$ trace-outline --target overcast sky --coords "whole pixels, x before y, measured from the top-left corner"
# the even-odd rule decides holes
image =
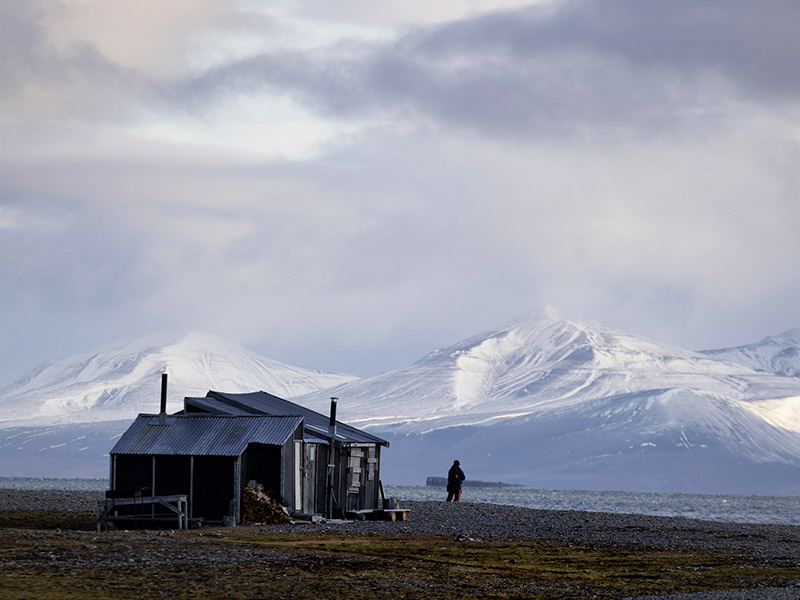
[[[310,0],[275,1],[195,0],[0,0],[0,381],[20,376],[42,361],[59,359],[109,341],[163,331],[203,330],[227,337],[271,358],[303,366],[367,375],[406,366],[428,352],[550,304],[568,317],[586,318],[696,350],[751,342],[800,325],[800,7],[797,0],[556,0],[532,3],[509,0]]]

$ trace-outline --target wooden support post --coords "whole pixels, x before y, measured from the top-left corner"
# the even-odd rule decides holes
[[[235,487],[233,518],[233,525],[236,526],[240,521],[241,489],[241,456],[239,456],[235,459],[234,470],[235,468],[234,477],[234,489]]]
[[[190,456],[190,481],[189,486],[188,509],[188,517],[191,518],[193,517],[193,508],[194,486],[194,456]]]
[[[116,454],[111,456],[109,471],[109,489],[116,489],[115,473],[116,471]]]

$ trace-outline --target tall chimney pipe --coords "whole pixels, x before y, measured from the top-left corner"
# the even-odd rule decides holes
[[[167,373],[163,373],[161,381],[161,390],[160,413],[159,415],[162,422],[166,421],[167,390],[167,380],[168,376]]]
[[[329,446],[328,465],[326,499],[326,514],[327,518],[334,518],[334,490],[333,492],[335,477],[335,447],[336,425],[336,410],[338,398],[331,396],[331,402],[329,426]]]
[[[331,436],[335,438],[336,424],[336,411],[338,398],[334,397],[331,397],[330,417],[329,424],[329,431]]]

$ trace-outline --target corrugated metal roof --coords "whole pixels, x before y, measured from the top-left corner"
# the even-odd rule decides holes
[[[205,397],[186,397],[184,400],[184,408],[198,408],[208,413],[220,415],[252,415],[256,414],[250,409],[236,407],[230,404],[213,398]],[[192,414],[191,411],[186,414]]]
[[[221,456],[240,456],[251,442],[272,445],[283,445],[303,422],[300,416],[241,416],[185,415],[167,416],[165,425],[161,423],[158,415],[139,415],[110,452],[114,454]]]
[[[232,410],[249,410],[253,414],[284,415],[298,415],[303,417],[305,430],[307,434],[311,433],[316,437],[326,438],[329,424],[329,416],[317,412],[263,391],[240,394],[233,394],[209,391],[206,398],[219,401],[230,406]],[[337,420],[336,438],[338,442],[351,443],[374,443],[389,446],[388,442],[378,437],[341,422]],[[214,404],[218,411],[223,407],[219,404]]]
[[[330,438],[326,433],[324,434],[305,427],[304,430],[304,441],[312,443],[318,443],[329,444]]]

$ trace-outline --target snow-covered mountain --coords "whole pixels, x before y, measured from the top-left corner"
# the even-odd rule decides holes
[[[345,384],[328,392],[347,400],[341,406],[342,416],[360,427],[374,427],[406,433],[423,433],[459,425],[492,425],[506,421],[535,418],[541,414],[583,405],[588,402],[611,397],[626,397],[632,394],[659,396],[679,391],[740,402],[751,408],[761,402],[800,395],[800,379],[759,372],[745,365],[709,354],[656,343],[642,337],[612,329],[595,322],[566,320],[551,308],[541,312],[528,314],[496,330],[486,332],[430,354],[408,368]],[[300,396],[299,401],[323,405],[316,395]]]
[[[408,368],[353,382],[325,392],[340,397],[341,418],[389,438],[393,445],[383,462],[401,483],[421,482],[434,461],[442,472],[457,456],[476,479],[499,479],[537,487],[679,491],[717,491],[775,493],[800,492],[800,378],[763,372],[714,354],[694,352],[662,344],[587,321],[568,321],[552,310],[532,314],[429,355]],[[322,408],[324,400],[313,394],[297,401]]]
[[[208,334],[195,332],[173,336],[149,336],[132,341],[104,346],[96,351],[41,365],[22,379],[0,390],[0,427],[122,420],[135,418],[139,412],[157,412],[160,400],[161,373],[168,373],[168,411],[181,410],[184,396],[203,395],[210,389],[243,392],[264,389],[283,397],[291,397],[354,380],[354,376],[310,370],[288,365],[262,357],[228,340]]]
[[[222,338],[202,333],[191,333],[182,335],[158,335],[105,346],[94,351],[40,366],[18,381],[0,389],[0,476],[104,477],[108,471],[108,452],[138,413],[159,411],[162,373],[168,373],[168,412],[180,410],[186,395],[205,395],[209,389],[243,392],[265,389],[286,398],[333,386],[356,378],[352,376],[298,368],[262,357]]]
[[[662,344],[589,321],[568,320],[548,308],[430,354],[407,368],[364,379],[300,370],[257,357],[224,340],[194,334],[168,343],[149,341],[74,358],[40,369],[0,394],[3,411],[15,418],[0,425],[0,475],[86,475],[90,462],[102,477],[108,462],[100,459],[136,412],[157,410],[161,371],[170,373],[170,410],[179,409],[183,396],[204,394],[209,388],[235,392],[263,389],[325,413],[330,395],[339,397],[339,418],[388,438],[392,446],[382,454],[382,479],[391,484],[421,484],[428,475],[442,475],[454,458],[460,458],[469,478],[499,480],[541,488],[781,494],[800,494],[800,377],[792,375],[790,358],[800,345],[794,331],[742,348],[697,352]]]

